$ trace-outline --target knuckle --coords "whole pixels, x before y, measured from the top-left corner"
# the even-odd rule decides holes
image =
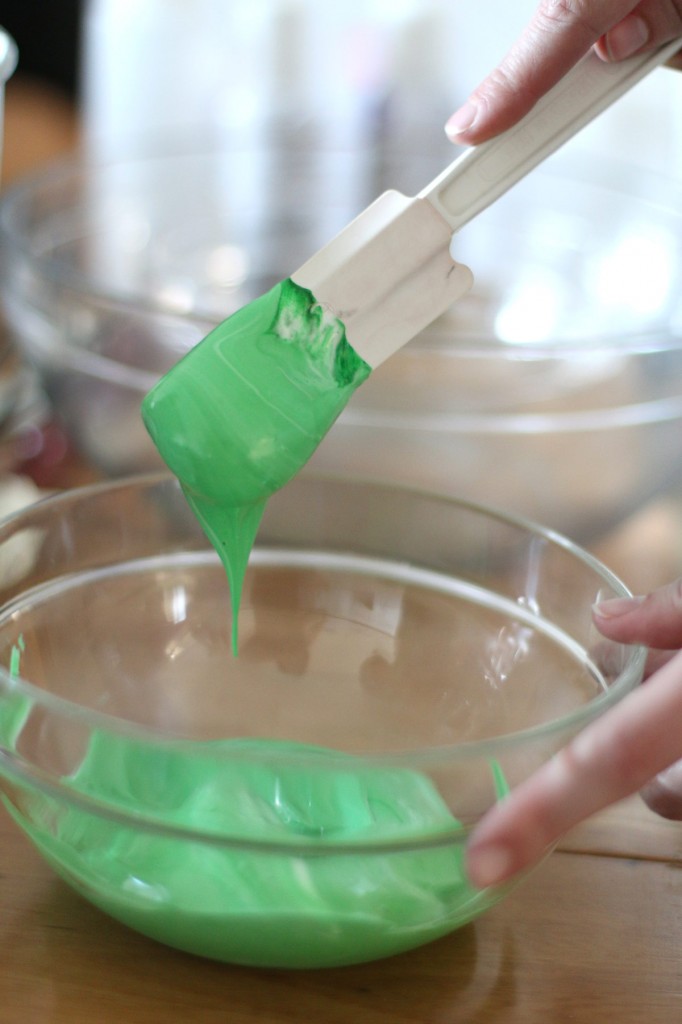
[[[530,89],[525,84],[521,68],[517,67],[513,60],[508,59],[505,63],[494,69],[478,89],[478,97],[486,106],[491,106],[500,102],[500,97],[508,97],[518,106],[529,106],[537,100],[537,95]]]
[[[577,25],[583,27],[593,35],[599,34],[590,17],[590,9],[591,5],[583,0],[543,0],[537,12],[538,19],[544,23],[545,27],[555,32],[560,29]]]
[[[682,577],[648,594],[641,606],[641,614],[638,619],[637,639],[651,647],[672,650],[682,646]]]

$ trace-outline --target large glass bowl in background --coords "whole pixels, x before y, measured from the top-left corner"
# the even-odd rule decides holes
[[[387,956],[442,936],[482,913],[509,892],[509,886],[478,891],[468,886],[463,869],[463,847],[471,828],[493,803],[555,753],[570,736],[628,692],[641,679],[644,651],[603,640],[590,624],[592,602],[627,592],[606,568],[560,536],[474,505],[389,486],[300,477],[271,498],[248,573],[240,618],[240,656],[230,655],[229,600],[224,572],[171,477],[156,474],[63,493],[33,505],[0,525],[0,794],[11,815],[61,877],[101,909],[147,935],[195,953],[233,962],[286,967],[327,966]]]
[[[345,475],[407,483],[504,506],[590,543],[649,500],[675,486],[682,463],[682,293],[682,199],[679,185],[631,167],[558,154],[457,235],[454,255],[471,266],[477,279],[473,294],[380,368],[355,396],[314,457],[311,467]],[[278,149],[197,156],[168,155],[102,167],[61,166],[9,191],[0,210],[2,299],[18,350],[38,368],[55,409],[83,454],[104,474],[118,475],[155,466],[158,458],[139,420],[139,401],[156,379],[219,320],[294,270],[387,185],[416,192],[453,154],[445,148],[427,158],[377,152],[341,153]]]

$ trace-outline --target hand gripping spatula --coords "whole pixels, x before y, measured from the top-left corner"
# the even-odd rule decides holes
[[[372,368],[378,365],[453,304],[470,287],[470,273],[452,260],[449,250],[452,234],[477,215],[652,70],[680,50],[680,39],[656,50],[616,63],[605,63],[592,50],[535,107],[520,123],[488,142],[468,150],[413,199],[391,190],[382,195],[343,231],[292,275],[294,281],[313,292],[318,301],[343,321],[350,344]]]

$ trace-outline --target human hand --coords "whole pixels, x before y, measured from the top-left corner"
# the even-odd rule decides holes
[[[655,48],[680,36],[681,53],[669,64],[682,69],[682,0],[541,0],[540,4],[521,36],[495,70],[479,85],[466,102],[447,122],[445,131],[454,142],[475,145],[493,137],[514,124],[593,47],[604,61],[618,61],[641,51]]]
[[[594,623],[607,638],[626,643],[640,643],[650,648],[646,671],[647,681],[600,718],[591,723],[561,751],[485,815],[473,833],[467,849],[467,871],[474,885],[482,887],[503,881],[535,863],[569,829],[593,813],[622,798],[641,790],[646,802],[661,815],[682,818],[682,743],[682,579],[643,598],[615,599],[594,607]]]

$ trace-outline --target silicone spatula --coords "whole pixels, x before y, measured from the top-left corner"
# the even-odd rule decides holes
[[[468,150],[413,199],[393,190],[382,195],[343,231],[292,275],[294,281],[313,292],[318,301],[342,319],[350,345],[374,368],[437,317],[468,288],[468,273],[449,257],[450,236],[488,206],[651,71],[681,49],[679,39],[656,50],[616,63],[604,62],[591,50],[535,107],[521,122],[493,140]]]

